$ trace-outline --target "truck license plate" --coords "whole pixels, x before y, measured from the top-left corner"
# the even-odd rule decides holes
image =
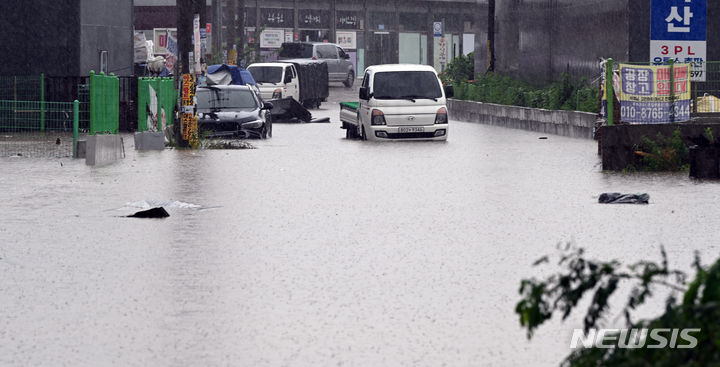
[[[398,128],[398,130],[399,133],[420,133],[424,132],[424,128],[422,127],[402,127]]]

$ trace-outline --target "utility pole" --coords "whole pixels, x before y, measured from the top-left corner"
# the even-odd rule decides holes
[[[235,12],[236,26],[236,35],[231,44],[235,45],[238,51],[237,55],[244,55],[245,35],[245,0],[234,0],[236,3]],[[240,64],[240,60],[235,60],[235,64],[238,65]]]
[[[178,59],[175,75],[179,75],[190,72],[188,56],[193,49],[192,45],[193,23],[194,14],[199,14],[200,18],[200,26],[204,27],[206,23],[206,7],[205,0],[176,0],[177,15],[178,49]],[[196,62],[200,62],[204,57],[204,55],[194,55]],[[200,43],[200,40],[195,41]]]
[[[223,4],[224,0],[212,0],[212,41],[212,51],[216,54],[222,51],[223,39],[223,31],[222,33],[223,25]]]
[[[195,67],[192,71],[189,60],[191,51],[195,63],[202,63],[204,59],[203,51],[195,52],[192,43],[194,28],[194,22],[197,14],[200,27],[204,27],[206,23],[205,11],[206,5],[206,0],[176,0],[178,43],[178,60],[175,68],[176,82],[180,91],[180,103],[181,107],[180,120],[175,122],[175,132],[179,145],[185,147],[197,147],[197,116],[193,108],[194,102],[193,97],[195,93]],[[195,45],[199,45],[201,41],[199,36],[195,38]]]
[[[488,0],[488,61],[487,72],[494,72],[495,68],[495,0]]]

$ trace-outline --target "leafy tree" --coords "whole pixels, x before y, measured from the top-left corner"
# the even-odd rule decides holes
[[[585,296],[591,297],[591,304],[585,313],[584,322],[585,331],[595,327],[608,313],[609,301],[621,282],[631,284],[631,292],[622,310],[627,328],[668,329],[701,328],[701,332],[692,335],[698,339],[698,345],[693,349],[649,348],[586,348],[574,350],[561,365],[575,367],[594,366],[679,366],[694,367],[720,365],[720,273],[720,259],[709,267],[703,267],[697,254],[694,263],[696,277],[688,284],[684,272],[669,269],[665,251],[661,249],[661,262],[641,261],[624,267],[618,260],[606,261],[590,260],[584,257],[584,250],[568,245],[562,249],[558,264],[565,270],[543,280],[533,279],[522,280],[520,290],[522,298],[518,303],[515,310],[530,339],[537,328],[557,313],[565,320]],[[671,290],[665,302],[665,311],[658,317],[646,320],[632,320],[632,311],[649,300],[660,287]],[[544,257],[534,263],[535,266],[549,261],[549,257]]]
[[[466,56],[462,54],[449,63],[447,67],[440,76],[443,82],[450,84],[464,83],[474,78],[474,53],[471,53]]]

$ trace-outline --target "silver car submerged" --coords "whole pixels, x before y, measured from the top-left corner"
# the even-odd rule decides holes
[[[278,56],[278,60],[303,59],[321,60],[327,64],[328,70],[328,79],[332,82],[342,82],[347,87],[352,87],[356,74],[353,63],[349,59],[350,57],[342,48],[335,44],[318,42],[287,42],[282,44],[282,47]]]

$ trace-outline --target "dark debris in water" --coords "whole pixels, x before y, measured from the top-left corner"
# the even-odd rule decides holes
[[[228,150],[249,149],[256,149],[253,145],[248,142],[240,140],[221,140],[217,141],[207,141],[201,144],[202,149],[224,149]]]
[[[168,212],[162,207],[153,208],[146,210],[140,211],[127,217],[142,218],[165,218],[170,216]]]
[[[598,203],[609,204],[648,204],[649,200],[649,196],[647,193],[637,194],[606,193],[602,193],[598,199]]]

